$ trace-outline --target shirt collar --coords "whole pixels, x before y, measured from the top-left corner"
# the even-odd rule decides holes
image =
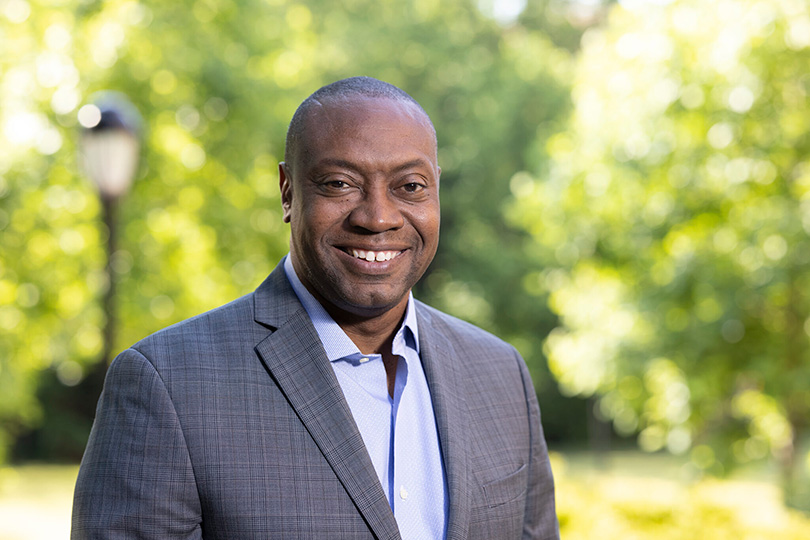
[[[295,293],[307,312],[320,339],[330,362],[331,362],[362,353],[358,348],[326,311],[317,299],[310,293],[299,279],[291,262],[291,258],[287,255],[284,261],[284,269],[287,277]],[[396,354],[397,344],[404,340],[405,344],[419,353],[419,342],[418,327],[413,296],[410,291],[404,319],[394,338],[394,350]]]

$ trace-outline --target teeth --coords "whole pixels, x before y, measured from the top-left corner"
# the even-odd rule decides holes
[[[381,262],[390,260],[399,255],[399,251],[382,251],[378,252],[353,249],[350,251],[355,258],[363,259],[370,262]]]

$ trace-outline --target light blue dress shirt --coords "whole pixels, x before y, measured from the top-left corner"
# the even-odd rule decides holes
[[[363,354],[299,280],[288,255],[283,265],[288,279],[311,319],[330,361],[394,514],[403,539],[445,539],[448,502],[445,474],[431,398],[419,354],[418,330],[413,298],[410,294],[404,321],[393,339],[392,353],[399,356],[393,398],[389,396],[386,374],[381,355]]]

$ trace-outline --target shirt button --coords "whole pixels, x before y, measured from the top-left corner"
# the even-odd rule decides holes
[[[365,363],[369,361],[369,358],[365,357],[362,357],[358,362],[362,364]]]
[[[405,500],[407,499],[409,494],[408,493],[404,486],[401,486],[400,491],[400,495],[401,499]]]

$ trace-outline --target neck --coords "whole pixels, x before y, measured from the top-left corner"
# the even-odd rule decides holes
[[[330,315],[346,334],[357,346],[362,353],[390,355],[393,338],[403,321],[408,302],[408,295],[402,301],[388,311],[372,317],[358,315],[332,306],[323,306]]]
[[[336,308],[324,306],[332,317],[363,354],[381,354],[386,374],[388,394],[393,398],[398,360],[393,354],[392,347],[393,339],[404,318],[408,302],[408,295],[403,300],[393,308],[380,315],[372,317],[364,317],[354,314],[341,311],[335,312]]]

